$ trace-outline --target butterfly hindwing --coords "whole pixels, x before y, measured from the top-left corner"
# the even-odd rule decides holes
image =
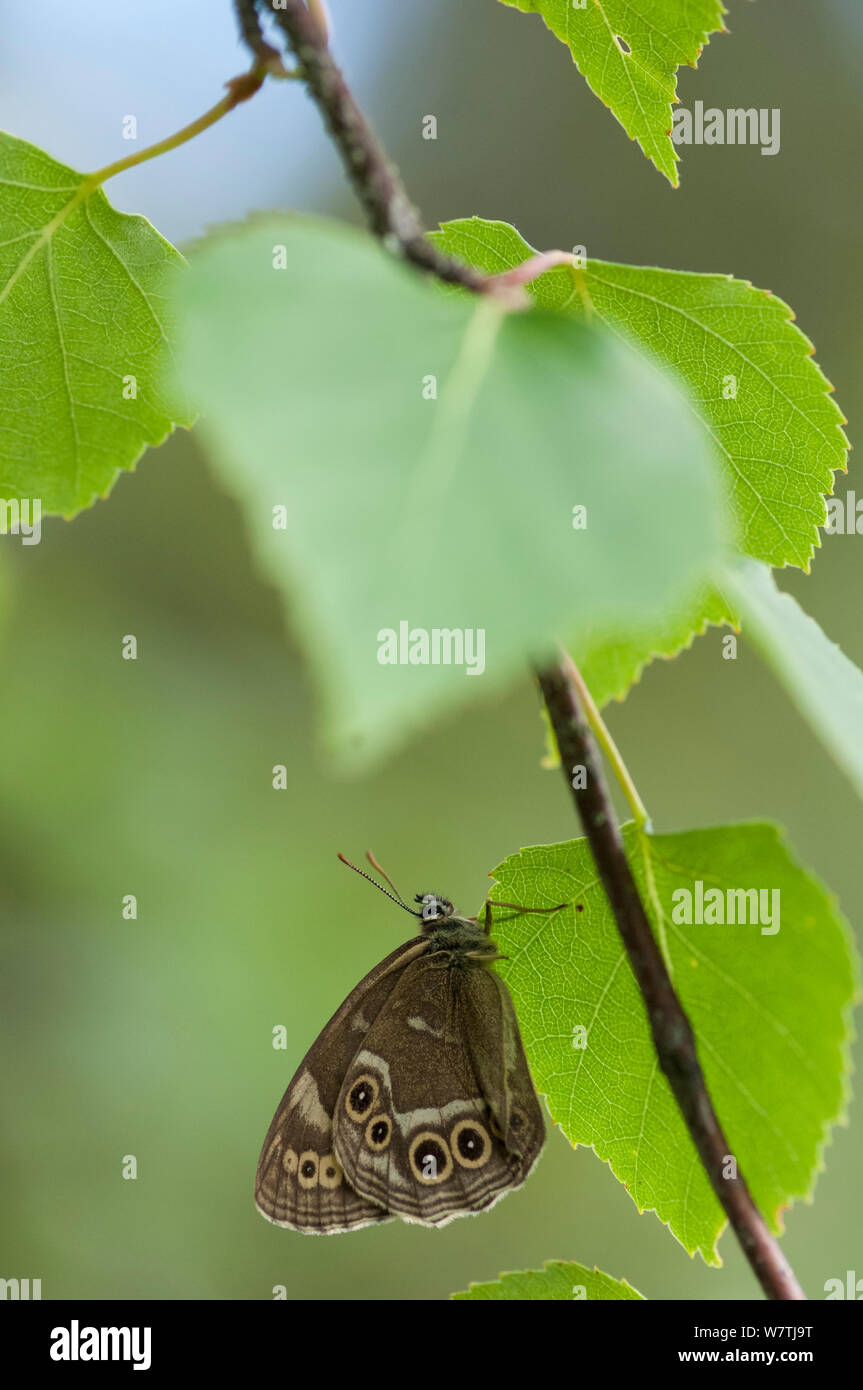
[[[352,991],[310,1049],[290,1083],[277,1110],[262,1147],[255,1182],[255,1203],[263,1215],[275,1224],[307,1232],[339,1232],[391,1219],[383,1205],[357,1193],[346,1179],[334,1149],[332,1119],[342,1083],[366,1035],[399,982],[404,970],[426,943],[414,939],[390,954]]]
[[[506,986],[485,964],[439,952],[417,958],[406,965],[348,1068],[336,1103],[334,1149],[349,1184],[365,1199],[406,1220],[431,1225],[443,1225],[456,1216],[482,1211],[525,1180],[543,1144],[544,1126]]]
[[[488,969],[472,971],[465,990],[464,1033],[475,1072],[492,1115],[492,1124],[499,1130],[508,1151],[519,1157],[523,1171],[521,1182],[528,1176],[538,1157],[545,1141],[545,1127],[541,1105],[531,1076],[512,999],[504,979]]]

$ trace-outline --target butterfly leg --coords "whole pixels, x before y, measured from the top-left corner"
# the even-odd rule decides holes
[[[491,923],[491,906],[512,909],[515,916],[530,914],[534,915],[551,914],[561,910],[570,904],[562,903],[550,908],[543,909],[526,907],[526,906],[493,900],[487,900],[485,907],[485,928],[487,935],[490,931]],[[510,917],[497,919],[504,922],[513,919]]]

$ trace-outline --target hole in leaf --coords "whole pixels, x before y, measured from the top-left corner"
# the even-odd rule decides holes
[[[631,54],[631,48],[625,40],[619,36],[616,36],[616,42],[622,51],[626,54]]]

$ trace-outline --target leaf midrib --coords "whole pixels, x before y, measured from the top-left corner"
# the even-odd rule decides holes
[[[88,196],[99,188],[100,184],[89,177],[81,182],[73,196],[38,233],[34,242],[22,258],[0,292],[0,305],[3,304],[28,267],[44,246],[50,242],[55,233],[77,206],[86,200]],[[29,185],[15,185],[35,192],[42,191],[38,187]]]

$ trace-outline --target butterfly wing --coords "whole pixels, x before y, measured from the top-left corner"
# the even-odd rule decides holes
[[[517,1155],[523,1169],[522,1181],[529,1175],[542,1149],[545,1138],[545,1127],[541,1105],[530,1072],[511,995],[503,979],[493,970],[474,971],[465,998],[465,1033],[473,1065],[495,1124],[509,1153]]]
[[[260,1212],[274,1224],[310,1233],[335,1233],[391,1219],[380,1203],[358,1193],[351,1186],[334,1151],[332,1118],[344,1077],[375,1021],[411,961],[428,947],[421,938],[399,947],[360,982],[333,1016],[303,1060],[285,1092],[264,1141],[255,1179],[255,1202]]]
[[[408,964],[348,1069],[334,1110],[335,1152],[350,1185],[364,1198],[413,1223],[441,1226],[457,1216],[481,1211],[524,1182],[542,1147],[545,1128],[505,984],[486,967],[440,953],[422,956]]]

